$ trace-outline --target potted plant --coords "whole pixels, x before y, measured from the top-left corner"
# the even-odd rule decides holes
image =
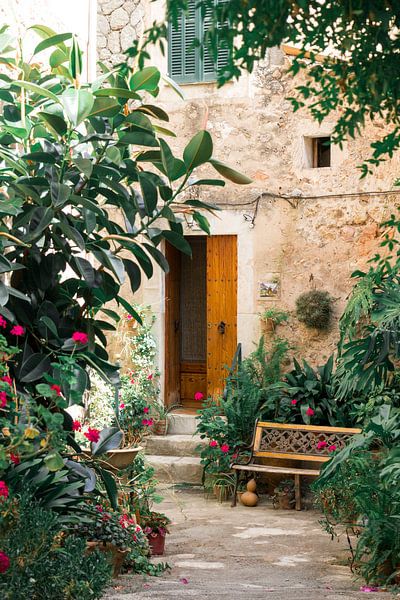
[[[153,433],[156,435],[163,436],[167,435],[168,429],[168,416],[174,409],[179,407],[181,405],[175,404],[167,407],[159,402],[155,402],[152,408],[154,416],[154,422]]]
[[[292,509],[295,503],[295,490],[294,481],[289,479],[290,480],[283,480],[276,486],[274,490],[273,503],[274,508],[285,509],[285,510]]]
[[[101,505],[97,505],[93,512],[93,519],[89,522],[80,524],[78,530],[73,532],[87,539],[88,553],[97,548],[101,551],[109,554],[110,560],[113,566],[113,576],[117,577],[121,570],[126,557],[136,542],[137,537],[142,531],[141,527],[136,524],[136,520],[128,515],[105,510]]]
[[[281,324],[287,321],[289,317],[287,313],[275,307],[271,307],[265,311],[260,317],[264,320],[265,325],[265,329],[267,332],[271,332],[275,331],[276,326]]]
[[[172,521],[164,514],[159,512],[151,511],[146,514],[141,514],[141,524],[144,532],[148,539],[152,555],[163,555],[165,548],[165,539],[166,535],[169,531],[168,527]]]

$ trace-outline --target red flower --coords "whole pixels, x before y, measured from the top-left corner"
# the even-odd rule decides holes
[[[16,325],[10,330],[11,335],[19,336],[23,336],[25,333],[25,328],[20,325]]]
[[[0,481],[0,497],[7,498],[8,498],[9,494],[9,490],[5,482],[4,481]]]
[[[329,452],[334,452],[337,448],[337,446],[333,444],[334,445],[329,446],[328,449]]]
[[[153,374],[149,374],[147,378],[147,380],[152,380],[153,378]]]
[[[228,444],[224,443],[226,444],[221,445],[220,448],[221,452],[226,453],[228,453],[230,448]]]
[[[144,413],[147,414],[149,413],[149,407],[145,407],[143,410]]]
[[[132,377],[130,380],[131,385],[132,384],[136,383],[135,382],[135,381]]]
[[[5,328],[7,325],[7,321],[3,318],[4,317],[0,315],[0,327],[1,327]]]
[[[93,429],[89,427],[86,433],[84,433],[84,436],[91,442],[97,443],[99,440],[100,435],[100,431],[97,429]]]
[[[87,334],[83,332],[75,331],[71,336],[73,340],[75,343],[84,344],[88,343],[88,336]]]
[[[148,426],[153,426],[154,422],[154,421],[151,417],[148,421]]]
[[[142,419],[142,425],[147,426],[148,424],[148,419]]]
[[[125,408],[125,404],[124,403],[120,403],[119,408],[121,410],[123,410]]]
[[[306,411],[306,415],[311,416],[313,416],[315,414],[313,409],[310,407],[308,407]]]
[[[5,572],[9,569],[10,565],[10,560],[9,558],[4,552],[0,551],[0,573],[4,573]]]
[[[232,459],[236,459],[238,457],[238,453],[234,453],[232,456]]]
[[[19,455],[11,453],[10,454],[10,458],[11,462],[15,464],[16,465],[20,464],[20,459]]]
[[[6,375],[2,377],[1,376],[1,381],[3,381],[7,383],[11,386],[13,385],[13,381],[10,376]]]
[[[0,391],[0,407],[3,408],[6,406],[7,402],[7,395],[5,391]]]
[[[218,442],[215,440],[211,440],[209,444],[210,447],[216,447],[218,446]]]
[[[194,395],[194,399],[197,401],[199,401],[203,400],[204,396],[205,395],[201,392],[196,392]]]
[[[98,512],[102,513],[104,510],[102,506],[100,505],[96,505],[95,508]]]
[[[296,399],[292,399],[291,402],[292,405],[296,405],[298,401]]]
[[[50,388],[52,390],[56,392],[57,396],[61,396],[62,395],[61,391],[61,387],[57,384],[53,384]]]
[[[72,430],[75,431],[81,431],[82,429],[82,425],[79,420],[74,420],[72,426]]]
[[[321,441],[318,441],[317,445],[317,449],[319,450],[325,448],[327,446],[327,442],[323,440],[319,440]]]

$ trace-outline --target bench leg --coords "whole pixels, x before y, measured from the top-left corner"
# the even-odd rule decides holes
[[[300,477],[299,473],[294,475],[295,487],[295,499],[296,503],[295,506],[296,510],[300,511],[301,509],[301,492],[300,481]]]
[[[235,483],[234,487],[232,500],[231,507],[235,507],[237,503],[237,493],[239,481],[239,470],[235,470]]]

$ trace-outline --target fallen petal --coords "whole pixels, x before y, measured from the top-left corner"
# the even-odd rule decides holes
[[[184,578],[180,578],[179,580],[182,584],[186,584],[185,585],[189,583],[188,579],[187,579],[183,577]]]
[[[375,592],[379,592],[379,588],[371,586],[361,586],[360,589],[361,592],[370,593]]]

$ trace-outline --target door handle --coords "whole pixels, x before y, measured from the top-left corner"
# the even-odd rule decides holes
[[[176,334],[179,330],[180,322],[179,320],[175,320],[174,323],[174,331]]]
[[[218,326],[217,328],[219,333],[222,335],[225,334],[226,324],[225,322],[221,321]]]

